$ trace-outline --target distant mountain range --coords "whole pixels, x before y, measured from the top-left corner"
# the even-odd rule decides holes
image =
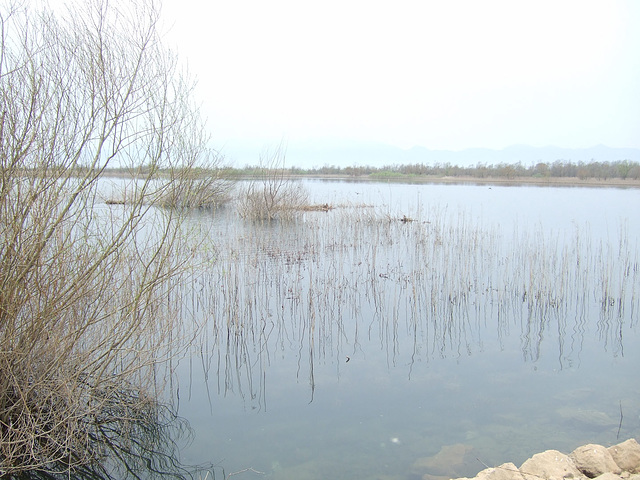
[[[559,160],[576,163],[581,162],[612,162],[624,160],[640,162],[640,149],[632,148],[615,148],[599,145],[588,148],[572,149],[549,146],[545,147],[535,147],[523,145],[514,145],[501,150],[474,148],[459,151],[441,150],[433,150],[423,147],[415,147],[407,149],[376,143],[340,141],[325,141],[316,140],[304,142],[292,142],[287,145],[285,166],[305,168],[333,165],[342,167],[353,166],[366,166],[381,167],[386,165],[419,164],[433,165],[437,163],[461,166],[475,166],[479,164],[512,164],[520,162],[526,166],[540,162],[551,163]],[[237,146],[228,151],[228,157],[237,167],[258,164],[260,150]]]

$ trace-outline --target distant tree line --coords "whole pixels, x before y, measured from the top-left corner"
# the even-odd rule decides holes
[[[448,163],[437,163],[429,165],[423,163],[402,165],[386,165],[381,167],[367,166],[347,166],[325,165],[321,167],[304,168],[296,167],[253,165],[247,165],[241,168],[237,168],[224,165],[224,160],[220,159],[215,174],[220,178],[232,179],[238,177],[260,177],[273,170],[290,175],[326,175],[354,177],[390,178],[431,176],[438,177],[468,177],[482,179],[500,178],[507,179],[530,178],[528,179],[562,178],[595,179],[600,180],[617,179],[640,180],[640,163],[628,160],[609,162],[577,162],[558,160],[551,163],[541,162],[531,165],[525,165],[520,162],[511,164],[505,163],[491,164],[479,163],[474,166],[461,166]],[[114,175],[131,175],[130,169],[110,168],[107,173]],[[212,170],[194,168],[193,171],[203,175],[210,175]],[[158,169],[157,174],[162,175],[163,171]]]
[[[448,163],[396,165],[389,165],[381,167],[363,166],[352,166],[344,167],[329,165],[308,169],[292,168],[288,169],[291,174],[361,176],[420,176],[494,178],[572,178],[605,180],[613,178],[622,179],[640,179],[640,163],[627,160],[611,162],[576,162],[558,160],[552,163],[540,162],[534,165],[526,166],[521,163],[507,164],[508,163],[489,164],[479,163],[474,166],[464,167]],[[248,173],[256,167],[247,167],[243,170]]]

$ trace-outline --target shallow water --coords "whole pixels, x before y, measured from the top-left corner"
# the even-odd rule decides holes
[[[330,212],[307,212],[296,224],[250,225],[237,218],[232,209],[193,219],[211,227],[218,260],[202,271],[184,301],[202,326],[198,341],[178,366],[173,395],[179,398],[180,412],[194,427],[194,443],[183,451],[185,462],[213,462],[219,476],[251,467],[276,479],[355,478],[419,478],[421,473],[411,466],[420,458],[433,456],[444,446],[462,444],[473,449],[470,462],[442,475],[473,475],[486,466],[511,461],[517,464],[547,447],[567,451],[586,443],[612,444],[640,434],[640,338],[638,327],[640,288],[638,190],[450,185],[417,185],[305,181],[315,202],[337,206]],[[400,222],[404,214],[415,221]]]

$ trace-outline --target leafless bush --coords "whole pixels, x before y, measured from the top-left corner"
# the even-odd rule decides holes
[[[308,203],[308,192],[303,186],[287,177],[284,167],[285,159],[285,151],[282,143],[273,151],[267,151],[260,156],[259,177],[251,180],[244,187],[240,189],[238,201],[238,210],[241,217],[253,221],[270,221],[275,219],[290,220],[296,217]]]
[[[204,171],[198,170],[193,171],[189,170],[170,171],[168,178],[164,178],[160,181],[167,184],[160,192],[157,198],[153,200],[154,205],[173,208],[214,208],[223,204],[228,201],[232,185],[219,170]]]
[[[159,12],[153,0],[113,2],[92,0],[74,5],[64,14],[35,4],[0,6],[0,476],[10,478],[120,478],[167,473],[183,475],[171,457],[171,411],[164,410],[157,398],[161,380],[154,373],[172,350],[171,340],[178,334],[170,293],[184,272],[187,247],[180,209],[155,209],[153,201],[171,194],[175,205],[191,206],[195,167],[215,159],[206,147],[207,140],[200,117],[190,101],[191,82],[179,69],[176,58],[161,44],[158,30]],[[111,165],[137,172],[130,186],[133,200],[124,206],[97,208],[103,172]],[[173,173],[159,181],[159,172]]]

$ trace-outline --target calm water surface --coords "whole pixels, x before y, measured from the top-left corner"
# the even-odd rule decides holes
[[[305,181],[315,202],[336,205],[331,212],[309,212],[295,225],[250,226],[229,210],[197,219],[211,225],[219,259],[202,274],[186,302],[204,327],[198,343],[177,368],[180,414],[189,420],[196,434],[193,442],[183,453],[185,462],[218,464],[217,475],[252,468],[276,479],[417,479],[424,473],[439,475],[473,475],[487,466],[512,461],[518,465],[536,452],[551,448],[567,451],[588,442],[609,445],[640,434],[640,341],[638,315],[640,291],[638,190],[447,185],[417,185]],[[462,444],[469,453],[461,466],[448,471],[424,471],[413,465],[421,458],[435,456],[443,447]],[[403,223],[397,220],[405,215],[416,221]],[[243,478],[261,477],[246,471]]]

